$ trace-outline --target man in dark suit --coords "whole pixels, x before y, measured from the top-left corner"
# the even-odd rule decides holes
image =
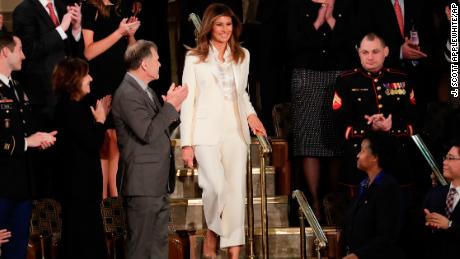
[[[1,167],[0,180],[0,229],[8,229],[11,233],[10,242],[1,245],[1,259],[21,259],[26,258],[29,230],[29,223],[32,207],[31,198],[34,192],[34,176],[32,169],[31,159],[34,155],[33,148],[45,149],[54,144],[56,132],[46,133],[40,132],[34,133],[33,128],[29,123],[30,117],[30,106],[28,97],[18,83],[11,78],[12,71],[17,71],[21,69],[22,62],[25,58],[22,49],[21,39],[8,33],[0,35],[0,163]]]
[[[360,34],[365,34],[373,32],[382,36],[391,50],[389,57],[386,62],[390,66],[397,67],[401,67],[403,61],[407,61],[405,66],[414,66],[411,61],[424,59],[431,49],[432,40],[429,29],[433,27],[429,24],[430,20],[427,17],[429,9],[426,1],[402,0],[379,0],[369,1],[361,0],[358,7]],[[419,46],[410,41],[410,31],[418,31],[419,41]]]
[[[112,110],[118,137],[118,143],[120,148],[123,179],[121,188],[126,207],[128,227],[128,234],[126,254],[126,259],[156,258],[168,259],[168,251],[167,228],[169,217],[169,206],[168,193],[174,192],[174,181],[175,177],[169,131],[169,127],[178,121],[180,107],[188,92],[188,88],[172,84],[166,96],[162,96],[165,103],[162,107],[156,96],[148,86],[148,83],[159,78],[159,64],[156,44],[149,41],[139,40],[125,51],[125,60],[128,72],[116,92],[112,104]]]
[[[15,9],[13,13],[13,30],[24,43],[24,52],[28,58],[24,65],[20,78],[20,82],[27,87],[26,90],[31,98],[31,103],[34,108],[34,112],[41,119],[40,126],[48,129],[51,125],[52,114],[56,101],[55,97],[52,90],[50,77],[55,65],[66,56],[76,56],[82,47],[81,32],[81,17],[80,6],[76,5],[70,6],[66,8],[59,0],[23,0]]]
[[[450,185],[440,186],[434,189],[427,195],[424,206],[425,220],[425,225],[431,229],[428,235],[427,243],[426,247],[428,251],[426,258],[445,258],[447,259],[460,257],[460,226],[460,206],[457,206],[460,198],[460,139],[454,141],[452,146],[444,158],[443,167],[443,175],[451,181]]]

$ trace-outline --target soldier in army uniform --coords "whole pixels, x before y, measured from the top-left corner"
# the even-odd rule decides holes
[[[34,148],[46,149],[54,144],[56,132],[47,133],[41,132],[33,133],[29,124],[29,99],[17,82],[11,79],[11,72],[20,70],[24,56],[20,39],[8,33],[0,35],[0,229],[6,229],[12,233],[8,243],[1,244],[1,257],[7,259],[22,259],[26,257],[29,229],[29,223],[32,207],[31,199],[33,192],[33,178],[31,160]]]
[[[362,39],[358,51],[362,67],[357,69],[345,72],[338,77],[333,100],[333,109],[339,138],[343,139],[345,152],[345,169],[340,178],[341,184],[347,185],[353,191],[360,181],[364,178],[365,174],[356,169],[356,157],[360,149],[360,144],[368,131],[384,131],[393,136],[399,150],[403,155],[399,156],[403,162],[408,162],[406,148],[413,131],[413,123],[415,115],[415,98],[413,88],[404,73],[390,68],[383,68],[384,62],[389,53],[389,49],[382,38],[371,32]],[[393,174],[400,184],[406,184],[413,181],[409,166],[405,166]]]

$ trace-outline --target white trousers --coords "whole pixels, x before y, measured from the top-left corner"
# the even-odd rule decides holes
[[[247,144],[239,137],[227,138],[217,145],[209,146],[195,146],[195,153],[198,164],[198,177],[199,185],[203,190],[202,195],[204,214],[208,228],[220,236],[220,247],[222,248],[241,245],[245,244],[245,208],[246,186],[246,176]]]

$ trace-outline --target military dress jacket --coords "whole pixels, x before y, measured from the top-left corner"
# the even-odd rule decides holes
[[[29,99],[17,82],[13,81],[14,89],[10,87],[0,80],[0,173],[0,198],[29,199],[33,192],[33,177],[30,162],[30,152],[26,153],[25,146],[25,138],[29,136],[33,131],[29,122],[31,118],[29,117],[30,111]]]
[[[345,156],[348,164],[349,179],[344,179],[345,183],[349,183],[355,185],[364,177],[364,173],[356,174],[356,156],[359,152],[361,143],[368,131],[372,130],[371,125],[368,125],[364,115],[382,114],[386,117],[392,114],[392,127],[388,133],[396,138],[396,143],[400,143],[401,149],[405,149],[405,143],[409,142],[409,137],[414,133],[415,109],[416,101],[412,85],[408,80],[406,74],[398,70],[389,68],[385,68],[377,73],[371,73],[361,68],[344,72],[338,77],[333,99],[332,103],[332,107],[334,114],[334,121],[338,136],[344,146]],[[412,179],[400,179],[405,182]],[[398,176],[395,177],[400,180]]]

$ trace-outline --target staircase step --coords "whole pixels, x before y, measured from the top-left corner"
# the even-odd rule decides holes
[[[269,228],[269,258],[300,258],[300,229],[298,228]],[[341,258],[340,247],[338,243],[340,240],[340,230],[333,228],[323,228],[324,231],[329,241],[328,246],[321,251],[322,258]],[[202,258],[202,246],[206,230],[200,230],[190,235],[190,258],[193,259]],[[316,258],[315,251],[313,230],[310,228],[305,228],[307,240],[306,242],[307,258]],[[261,245],[262,241],[261,232],[261,228],[256,228],[254,235],[254,247],[256,258],[261,258],[262,254],[262,249]],[[227,252],[224,250],[219,250],[217,258],[227,258]],[[246,247],[243,247],[239,258],[246,258]]]
[[[171,219],[176,229],[192,231],[198,230],[207,228],[204,216],[202,202],[201,198],[185,199],[172,198],[170,203],[171,205]],[[275,196],[267,198],[268,223],[270,227],[286,227],[289,225],[288,220],[288,196]],[[260,198],[254,198],[254,223],[255,227],[260,227],[260,218],[261,220],[260,212],[261,208],[260,202]]]
[[[176,186],[175,190],[173,194],[171,194],[171,198],[200,198],[202,190],[198,185],[198,173],[196,169],[178,169],[176,175]],[[266,166],[266,182],[267,196],[275,196],[275,175],[274,168],[270,166]],[[253,178],[252,176],[253,186],[253,197],[260,197],[260,168],[252,168]]]

